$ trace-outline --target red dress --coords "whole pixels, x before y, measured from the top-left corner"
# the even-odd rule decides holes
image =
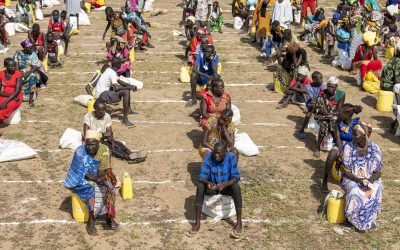
[[[22,73],[20,71],[16,70],[9,80],[6,79],[6,71],[5,70],[1,71],[0,70],[1,91],[7,94],[11,94],[15,92],[17,85],[17,79],[22,77]],[[10,117],[13,112],[21,105],[23,101],[23,98],[22,89],[18,94],[17,96],[19,100],[18,101],[12,100],[8,103],[6,108],[4,109],[0,109],[0,122],[4,121],[5,120]],[[4,102],[9,97],[4,97],[0,96],[0,104]]]
[[[207,113],[208,113],[210,117],[215,117],[219,118],[223,110],[227,109],[230,98],[230,96],[226,93],[223,94],[220,101],[218,102],[214,102],[214,97],[211,91],[207,91],[203,96],[204,99],[207,105]],[[207,119],[209,118],[203,117],[202,120],[202,127],[205,127]]]

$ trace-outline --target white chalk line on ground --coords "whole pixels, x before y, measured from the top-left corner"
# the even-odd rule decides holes
[[[230,87],[239,87],[258,86],[265,86],[268,84],[262,83],[226,83],[223,85]],[[145,84],[151,84],[170,85],[189,85],[189,83],[173,82],[154,82],[146,83],[145,81]],[[88,84],[76,83],[67,83],[63,84],[57,83],[52,83],[48,85],[51,86],[51,85],[62,86],[85,86]],[[92,72],[91,72],[92,74],[94,73]]]
[[[137,103],[153,103],[172,104],[180,104],[188,102],[184,100],[134,100],[130,102]],[[265,103],[269,104],[270,103],[276,103],[279,101],[269,100],[240,100],[235,102],[236,103]],[[72,97],[70,98],[58,98],[57,100],[52,98],[43,98],[43,101],[58,101],[61,99],[67,100],[71,100],[74,98]]]
[[[133,74],[169,74],[178,76],[180,73],[180,71],[144,71],[132,70]],[[56,74],[58,75],[73,74],[77,72],[68,72],[59,71],[55,71],[50,73],[51,74]],[[257,71],[248,71],[250,72],[246,72],[246,74],[256,74],[258,75],[262,73],[263,72]],[[96,72],[91,72],[88,71],[84,72],[80,72],[80,74],[93,74]],[[233,71],[224,70],[223,73],[235,73],[236,71],[231,72]]]

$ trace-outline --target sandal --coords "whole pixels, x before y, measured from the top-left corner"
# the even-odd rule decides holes
[[[198,232],[199,231],[195,231],[189,230],[191,231],[188,231],[184,234],[188,237],[194,237]]]
[[[148,152],[146,151],[140,151],[138,152],[134,152],[129,155],[129,159],[127,160],[129,164],[133,164],[142,162],[146,160]]]
[[[234,232],[236,231],[234,230],[233,230],[230,235],[232,238],[236,239],[240,239],[241,235],[241,233]]]

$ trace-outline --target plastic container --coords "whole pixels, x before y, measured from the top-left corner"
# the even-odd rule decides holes
[[[335,161],[332,167],[331,174],[332,174],[332,178],[337,181],[340,182],[342,178],[340,168],[339,171],[336,167],[336,161]]]
[[[346,219],[345,216],[344,212],[345,206],[345,197],[343,193],[339,192],[336,193],[338,193],[336,197],[332,197],[328,198],[327,205],[327,218],[328,222],[335,224],[339,224],[344,223]]]
[[[11,0],[5,0],[5,7],[10,7],[11,5]]]
[[[87,112],[90,113],[94,111],[94,104],[96,100],[94,99],[90,99],[87,104]]]
[[[395,47],[394,47],[390,45],[386,48],[385,57],[389,59],[390,59],[394,58],[395,54]]]
[[[217,73],[220,74],[221,74],[222,70],[222,64],[220,63],[218,63]]]
[[[91,12],[91,8],[92,4],[89,2],[85,2],[85,4],[84,4],[87,10],[87,13],[90,13]]]
[[[129,55],[130,63],[133,64],[135,60],[135,53],[134,48],[131,48],[129,52]]]
[[[190,75],[189,71],[191,70],[190,67],[186,66],[182,66],[180,72],[180,81],[183,83],[189,83],[190,81]]]
[[[394,99],[394,92],[390,91],[386,91],[380,90],[378,92],[377,109],[378,111],[385,112],[392,112],[392,107]]]
[[[131,178],[127,172],[125,172],[122,179],[121,190],[121,195],[124,200],[128,200],[133,199],[133,189],[132,182]]]
[[[86,203],[79,198],[79,196],[74,193],[71,194],[72,208],[72,212],[74,220],[78,222],[87,222],[89,218],[89,213],[88,208]]]

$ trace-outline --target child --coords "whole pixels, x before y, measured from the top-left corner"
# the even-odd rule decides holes
[[[212,31],[215,32],[223,33],[222,31],[222,27],[224,23],[223,20],[221,7],[220,9],[218,1],[214,1],[210,17],[211,27]]]
[[[61,67],[62,65],[62,64],[58,59],[58,45],[56,41],[55,42],[53,33],[49,32],[47,35],[47,43],[48,61],[48,65],[53,68],[56,67]]]
[[[305,104],[306,100],[306,85],[308,85],[312,81],[307,77],[309,73],[308,68],[305,66],[300,66],[298,70],[298,73],[296,79],[292,80],[290,83],[290,85],[287,90],[286,89],[285,95],[279,103],[276,108],[277,109],[286,108],[290,101],[291,102],[297,104],[301,104],[299,105]]]

